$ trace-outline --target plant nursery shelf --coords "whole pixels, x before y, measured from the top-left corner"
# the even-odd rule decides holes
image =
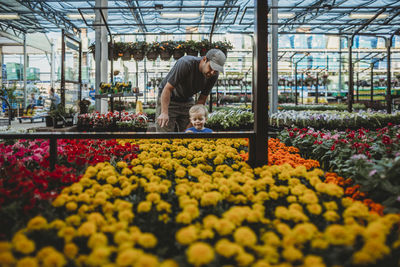
[[[105,98],[122,97],[130,97],[143,96],[143,93],[132,93],[120,92],[122,93],[105,94],[94,95],[96,96],[94,97],[99,99],[101,98]]]

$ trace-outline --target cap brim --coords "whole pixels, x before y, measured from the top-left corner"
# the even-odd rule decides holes
[[[211,60],[210,63],[210,65],[212,69],[222,73],[224,73],[224,69],[223,66],[217,64]]]

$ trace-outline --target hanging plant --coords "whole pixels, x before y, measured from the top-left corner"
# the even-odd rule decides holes
[[[174,41],[173,58],[176,60],[184,56],[185,50],[185,42],[183,41],[176,41],[175,43]]]
[[[185,48],[187,55],[195,56],[197,57],[199,53],[199,43],[193,40],[189,40],[185,42]]]
[[[160,43],[156,42],[153,42],[149,44],[148,43],[146,55],[147,59],[151,61],[155,61],[159,55],[160,53]]]
[[[174,41],[164,41],[159,44],[160,51],[160,59],[166,61],[170,60],[174,47]]]
[[[199,42],[199,49],[200,55],[201,57],[205,56],[208,51],[211,47],[211,45],[208,39],[205,39]]]
[[[146,48],[147,50],[147,43],[143,41],[137,41],[133,43],[132,43],[130,47],[130,52],[135,61],[141,61],[144,59]]]
[[[211,46],[211,48],[214,48],[219,49],[223,52],[225,53],[223,54],[227,55],[228,50],[230,50],[233,48],[232,44],[228,41],[216,41],[218,42],[213,42]]]
[[[128,61],[130,60],[132,56],[131,55],[131,50],[132,42],[126,42],[128,43],[123,43],[122,47],[123,51],[122,61],[123,60]]]

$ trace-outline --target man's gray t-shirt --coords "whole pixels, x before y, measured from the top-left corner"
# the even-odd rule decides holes
[[[199,70],[199,64],[202,58],[198,57],[190,56],[184,56],[179,59],[175,64],[168,74],[163,80],[160,85],[159,90],[159,98],[161,95],[162,91],[168,81],[174,88],[174,89],[171,95],[171,100],[177,102],[188,102],[192,100],[193,95],[199,92],[203,95],[209,95],[211,90],[218,78],[218,74],[207,79]]]

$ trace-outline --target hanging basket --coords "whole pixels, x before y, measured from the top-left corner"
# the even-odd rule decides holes
[[[172,53],[168,51],[161,51],[160,54],[160,59],[164,61],[169,61],[172,55]]]
[[[151,51],[147,52],[146,56],[148,60],[153,61],[155,61],[157,58],[159,54],[159,53],[154,51]]]
[[[173,53],[173,57],[176,61],[177,60],[180,58],[184,56],[184,51],[182,50],[174,50]]]
[[[122,60],[127,61],[131,60],[131,55],[129,51],[126,51],[123,53]]]
[[[208,51],[207,49],[203,48],[200,50],[200,55],[201,57],[205,56]]]
[[[197,57],[198,55],[198,51],[197,50],[187,49],[186,51],[187,55],[193,56]]]
[[[134,51],[133,53],[133,57],[135,61],[142,61],[144,58],[144,54],[145,56],[144,52],[139,50],[140,51]]]

